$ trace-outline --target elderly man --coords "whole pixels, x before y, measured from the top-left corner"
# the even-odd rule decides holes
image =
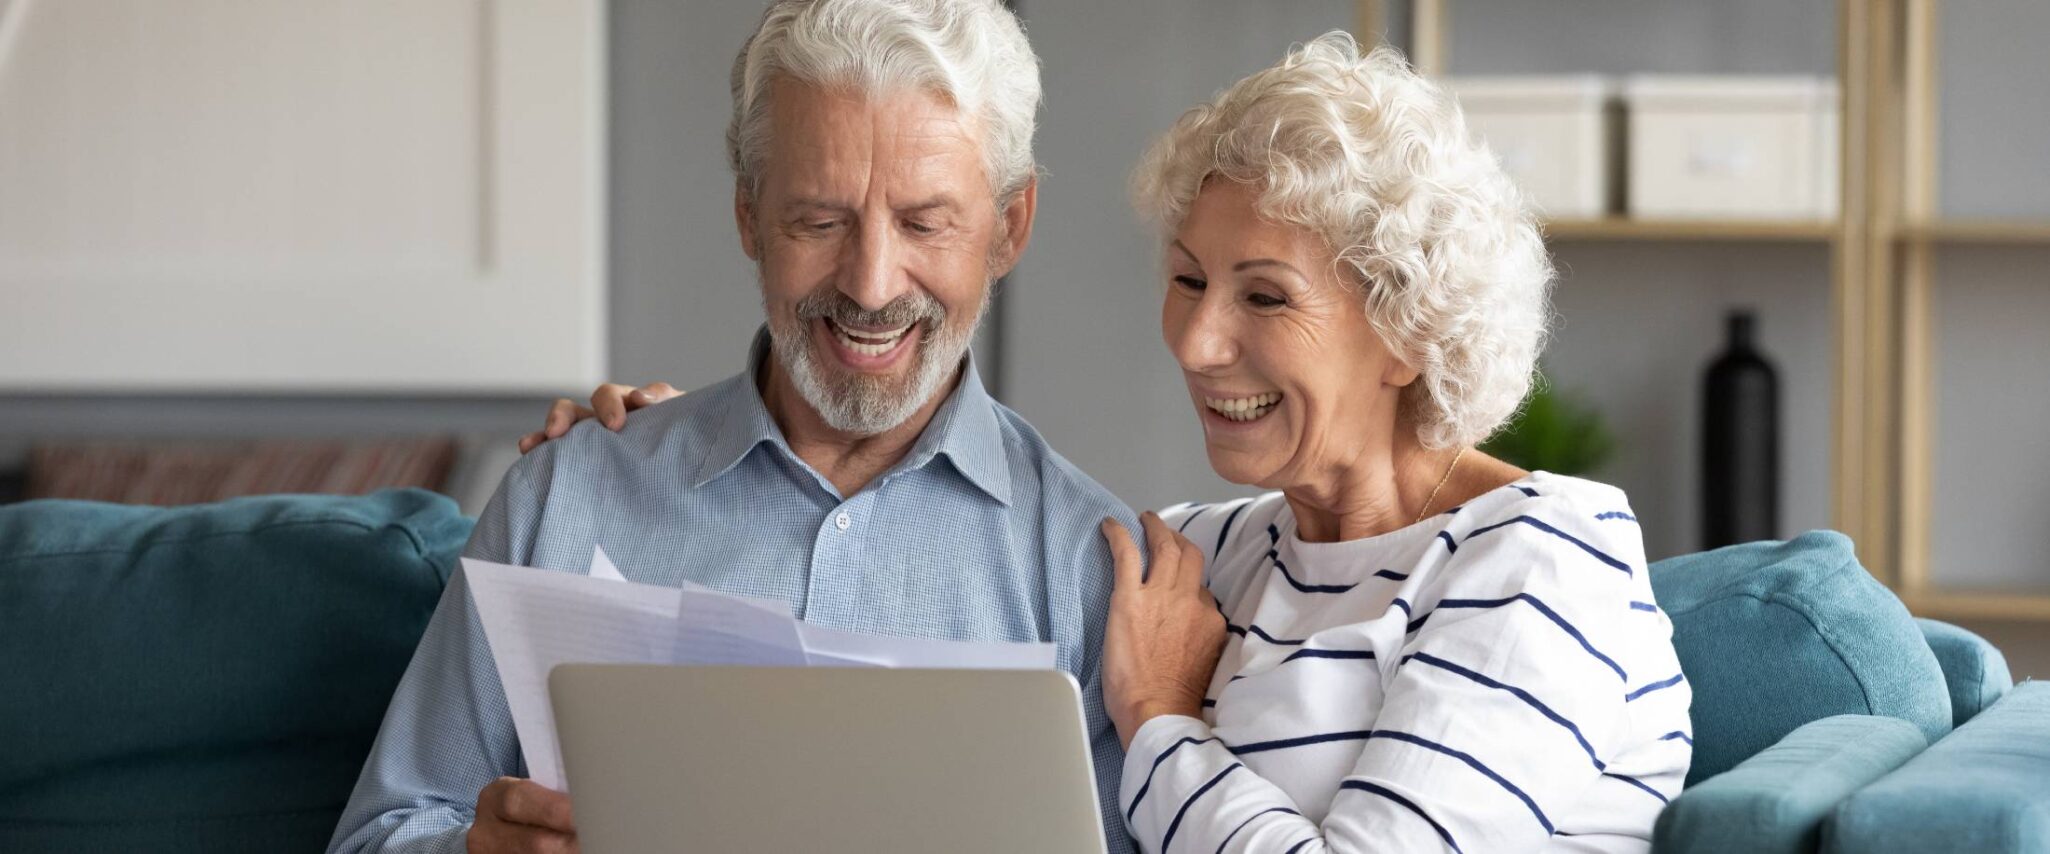
[[[1083,684],[1111,848],[1128,848],[1115,802],[1122,751],[1102,708],[1098,664],[1113,561],[1096,525],[1111,515],[1138,529],[1128,509],[1051,450],[1028,423],[987,396],[966,353],[995,278],[1011,268],[1029,240],[1037,197],[1030,142],[1040,93],[1037,60],[1014,17],[990,0],[777,0],[741,52],[733,72],[734,112],[728,135],[740,248],[758,264],[767,323],[739,376],[640,414],[618,434],[587,424],[516,464],[482,514],[465,554],[485,560],[580,572],[600,544],[635,581],[676,585],[688,580],[736,593],[785,599],[804,620],[892,635],[1058,643],[1060,664]],[[504,695],[463,578],[453,577],[400,686],[330,849],[338,851],[556,851],[576,848],[570,797],[528,781]]]

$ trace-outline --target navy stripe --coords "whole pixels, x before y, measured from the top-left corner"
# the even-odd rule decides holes
[[[1223,547],[1227,540],[1232,525],[1241,512],[1253,502],[1251,500],[1247,500],[1237,506],[1227,518],[1220,530],[1217,540],[1217,544],[1213,552],[1213,556],[1221,555]]]
[[[1521,515],[1503,522],[1477,529],[1467,534],[1463,541],[1469,542],[1479,535],[1514,524],[1523,523],[1567,541],[1609,566],[1634,577],[1634,573],[1628,565],[1608,555],[1579,539],[1546,523],[1527,515]]]
[[[1406,580],[1410,574],[1403,573],[1399,573],[1389,569],[1382,569],[1374,573],[1374,577],[1380,577],[1398,581]]]
[[[1357,660],[1372,660],[1376,658],[1375,652],[1368,650],[1346,650],[1306,648],[1290,654],[1282,660],[1282,664],[1301,658],[1315,658]]]
[[[1403,658],[1405,663],[1413,659],[1459,675],[1485,686],[1509,692],[1551,720],[1569,731],[1590,759],[1597,770],[1604,770],[1606,766],[1598,757],[1596,751],[1585,738],[1580,728],[1568,719],[1559,714],[1525,690],[1501,682],[1482,674],[1425,653],[1419,652]]]
[[[1196,800],[1220,783],[1223,778],[1232,772],[1244,766],[1240,763],[1233,763],[1200,787],[1185,800],[1167,829],[1161,843],[1160,850],[1165,852],[1169,846],[1187,812]]]
[[[1217,700],[1210,698],[1205,698],[1201,703],[1202,708],[1215,708]]]
[[[1520,600],[1528,603],[1570,635],[1589,653],[1613,670],[1619,677],[1627,682],[1627,674],[1619,664],[1593,647],[1583,634],[1532,594],[1521,593],[1511,597],[1494,600],[1443,600],[1438,603],[1438,608],[1495,608]],[[1411,624],[1418,625],[1431,615],[1427,614]]]
[[[1126,813],[1126,817],[1129,821],[1135,814],[1138,806],[1148,792],[1154,776],[1160,766],[1165,760],[1182,746],[1190,744],[1199,744],[1222,741],[1218,738],[1197,739],[1193,737],[1184,737],[1157,756],[1147,776]]]
[[[1391,605],[1399,608],[1407,615],[1412,614],[1412,606],[1404,599],[1398,597],[1391,600]]]
[[[1287,582],[1299,592],[1310,593],[1337,594],[1348,592],[1358,585],[1355,584],[1333,585],[1319,585],[1305,584],[1295,579],[1280,560],[1275,550],[1270,549],[1266,554],[1266,558],[1272,561]]]
[[[1676,685],[1683,681],[1685,674],[1676,674],[1670,678],[1646,685],[1626,694],[1625,698],[1626,702],[1633,701],[1649,693]]]
[[[1287,807],[1270,807],[1247,818],[1239,825],[1222,841],[1217,849],[1218,854],[1222,854],[1232,838],[1246,826],[1256,819],[1270,813],[1280,812],[1300,816],[1301,814],[1295,810]]]
[[[1445,543],[1449,552],[1457,553],[1457,545],[1449,533],[1441,530],[1436,536]]]
[[[1463,853],[1447,829],[1426,813],[1416,804],[1388,789],[1368,781],[1349,779],[1341,782],[1340,789],[1354,789],[1381,796],[1406,808],[1428,823],[1452,851]]]
[[[1285,851],[1284,854],[1295,854],[1311,842],[1316,840],[1314,836],[1313,838],[1300,841]]]
[[[1269,643],[1279,645],[1303,645],[1307,639],[1279,639],[1272,636],[1256,625],[1251,625],[1245,630],[1251,634]]]
[[[1535,802],[1522,790],[1471,755],[1415,735],[1394,731],[1379,730],[1369,733],[1369,738],[1385,738],[1411,744],[1461,760],[1470,767],[1486,776],[1522,801],[1549,834],[1555,831],[1554,826]]]
[[[1684,732],[1678,731],[1674,731],[1661,736],[1659,740],[1672,740],[1677,739],[1682,741],[1691,746],[1693,742],[1690,736]]]
[[[1362,730],[1320,734],[1240,745],[1225,744],[1236,755],[1242,756],[1249,753],[1254,753],[1334,742],[1364,740],[1375,734],[1371,731]]]
[[[1633,522],[1637,522],[1638,518],[1628,512],[1618,511],[1601,512],[1594,517],[1598,520],[1623,520]]]
[[[1631,601],[1628,606],[1634,610],[1644,611],[1653,613],[1657,613],[1659,609],[1654,604],[1636,601]]]
[[[1611,773],[1603,773],[1605,777],[1617,779],[1630,784],[1652,795],[1663,803],[1670,803],[1668,798],[1640,780],[1626,775]]]
[[[1512,484],[1511,486],[1524,494],[1528,497],[1538,497],[1538,493],[1532,488],[1517,484]]]
[[[1208,510],[1213,505],[1205,504],[1200,506],[1183,521],[1176,531],[1179,533],[1185,532],[1187,527],[1198,517]]]
[[[1247,634],[1246,628],[1227,622],[1226,628],[1228,632],[1242,637]]]

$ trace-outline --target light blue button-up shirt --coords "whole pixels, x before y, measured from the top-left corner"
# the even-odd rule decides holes
[[[1116,802],[1123,754],[1102,704],[1099,664],[1113,562],[1096,526],[1107,515],[1139,530],[1131,510],[1052,450],[1026,421],[988,396],[970,359],[958,384],[903,461],[849,497],[794,455],[760,398],[756,376],[768,349],[759,335],[747,373],[635,414],[619,434],[588,422],[533,451],[512,468],[480,518],[464,554],[477,559],[582,573],[600,545],[631,581],[676,586],[686,579],[732,593],[783,599],[802,619],[833,627],[900,636],[1057,643],[1059,664],[1081,683],[1110,850],[1130,850]],[[333,851],[461,852],[479,791],[498,777],[527,775],[501,684],[461,573],[448,586],[395,695],[329,850]]]

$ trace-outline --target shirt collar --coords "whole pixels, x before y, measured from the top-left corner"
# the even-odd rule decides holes
[[[966,356],[959,382],[902,461],[880,477],[879,482],[902,472],[926,467],[935,457],[944,456],[962,477],[1002,504],[1010,504],[1011,484],[1005,443],[994,400],[982,385],[972,351]],[[725,389],[734,399],[714,405],[725,413],[718,430],[710,439],[692,482],[694,488],[705,485],[733,468],[758,445],[769,442],[792,460],[798,459],[767,410],[759,392],[761,372],[771,356],[771,339],[765,326],[758,331],[750,348],[747,372]]]

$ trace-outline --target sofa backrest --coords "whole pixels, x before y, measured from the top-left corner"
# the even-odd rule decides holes
[[[1672,617],[1675,649],[1693,690],[1694,761],[1686,782],[1691,785],[1730,768],[1808,722],[1840,714],[1879,715],[1907,720],[1932,743],[1952,729],[1952,711],[1944,674],[1918,626],[1903,604],[1857,562],[1849,538],[1831,531],[1813,531],[1790,540],[1744,544],[1653,563],[1649,572],[1658,604]]]
[[[0,697],[0,850],[317,851],[324,849],[390,700],[471,526],[448,498],[417,490],[393,490],[360,497],[276,496],[170,509],[68,501],[37,501],[0,509]]]

